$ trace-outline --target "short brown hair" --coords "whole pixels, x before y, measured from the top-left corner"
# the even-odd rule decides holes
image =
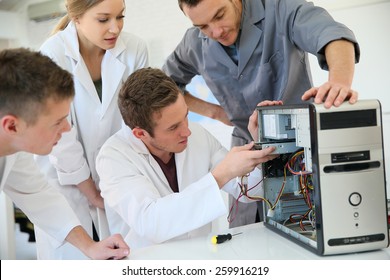
[[[0,52],[0,117],[10,114],[22,118],[27,124],[32,125],[37,121],[38,117],[44,110],[48,99],[51,98],[56,101],[70,99],[74,97],[74,85],[72,75],[58,66],[48,57],[40,53],[23,48],[9,49]]]
[[[125,124],[131,128],[139,127],[147,131],[152,137],[154,136],[153,131],[156,124],[153,121],[153,117],[159,114],[162,109],[176,102],[177,98],[180,93],[180,90],[172,79],[159,69],[151,68],[144,68],[138,70],[131,74],[123,85],[120,91],[118,101],[118,105]]]
[[[202,0],[178,0],[178,3],[181,10],[183,10],[183,5],[187,5],[190,8],[196,7]]]

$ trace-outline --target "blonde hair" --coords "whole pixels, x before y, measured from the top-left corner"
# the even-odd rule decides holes
[[[51,33],[51,35],[53,35],[58,32],[65,29],[70,22],[72,20],[82,16],[86,11],[98,4],[104,1],[105,0],[65,0],[65,5],[67,10],[67,14],[63,17],[62,17],[54,28]]]

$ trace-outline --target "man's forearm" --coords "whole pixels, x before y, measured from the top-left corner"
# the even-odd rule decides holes
[[[227,125],[231,126],[232,124],[228,118],[227,114],[224,110],[220,105],[208,102],[196,97],[192,95],[188,92],[186,91],[185,95],[184,95],[186,103],[190,111],[209,118],[217,120]]]
[[[94,242],[84,229],[81,225],[74,227],[69,233],[66,238],[66,242],[67,241],[76,247],[81,251],[87,256],[90,257],[90,254],[88,249],[94,244]]]
[[[210,118],[215,119],[217,107],[218,105],[208,102],[194,96],[188,92],[186,92],[184,96],[187,105],[190,111]]]
[[[345,40],[338,40],[330,43],[326,46],[325,53],[326,58],[329,69],[329,82],[351,87],[352,83],[354,74],[355,66],[355,52],[353,43]]]

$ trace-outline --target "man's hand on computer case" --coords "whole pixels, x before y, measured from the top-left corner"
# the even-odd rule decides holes
[[[255,143],[257,143],[259,139],[258,138],[258,113],[256,109],[255,109],[251,116],[250,116],[248,125],[248,129]],[[257,106],[270,106],[283,105],[283,101],[279,100],[275,101],[266,100],[257,104]]]

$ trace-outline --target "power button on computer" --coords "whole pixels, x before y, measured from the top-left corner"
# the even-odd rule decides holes
[[[353,193],[349,196],[349,203],[353,206],[357,206],[361,203],[362,199],[361,195],[359,193],[355,192]]]

